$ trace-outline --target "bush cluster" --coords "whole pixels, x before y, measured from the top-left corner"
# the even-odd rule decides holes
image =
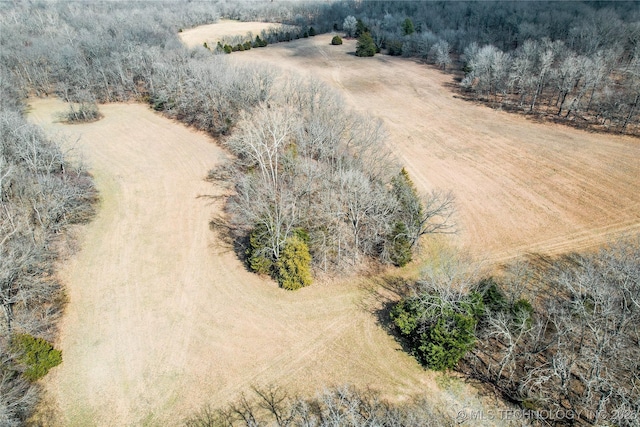
[[[290,427],[343,427],[386,427],[409,426],[432,427],[454,427],[453,418],[421,397],[402,403],[390,403],[384,400],[379,392],[368,390],[361,390],[348,386],[327,388],[315,397],[307,398],[292,396],[285,390],[276,387],[260,388],[253,388],[253,392],[248,396],[243,394],[241,398],[225,407],[205,407],[188,418],[185,423],[187,427],[208,427],[259,426]]]
[[[100,119],[102,116],[95,102],[82,102],[74,106],[74,103],[69,103],[69,107],[67,111],[61,115],[61,120],[70,123],[83,123],[92,122]]]

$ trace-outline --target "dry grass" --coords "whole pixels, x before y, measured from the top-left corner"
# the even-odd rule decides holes
[[[217,191],[203,180],[209,168],[226,156],[210,138],[166,119],[142,105],[111,104],[100,107],[105,117],[97,122],[70,126],[53,122],[65,105],[55,100],[33,100],[30,117],[51,133],[67,135],[70,141],[80,138],[76,149],[86,157],[101,195],[98,217],[86,227],[80,251],[64,266],[61,275],[67,286],[69,301],[57,346],[63,350],[64,363],[49,374],[45,383],[50,396],[47,413],[60,413],[60,426],[112,425],[177,425],[185,414],[206,402],[223,405],[254,385],[274,383],[298,392],[311,393],[325,386],[347,383],[380,389],[387,397],[401,400],[419,392],[450,409],[479,403],[467,386],[462,393],[441,393],[431,374],[422,370],[383,329],[376,314],[392,291],[363,280],[316,285],[289,293],[249,272],[208,228],[208,221],[221,207],[209,197]]]
[[[342,46],[330,46],[331,34],[275,45],[231,57],[238,61],[257,61],[319,78],[342,92],[347,102],[356,109],[381,118],[390,134],[389,146],[407,168],[419,189],[426,191],[432,188],[451,189],[457,197],[459,233],[455,239],[458,246],[465,248],[478,257],[498,262],[527,252],[558,253],[592,247],[624,234],[640,231],[640,141],[630,137],[592,133],[560,125],[537,123],[523,116],[495,110],[456,98],[448,86],[453,84],[452,76],[412,60],[379,55],[372,58],[355,58],[355,40],[346,40]]]
[[[183,43],[190,48],[202,46],[205,41],[209,46],[215,46],[217,42],[235,36],[246,36],[249,32],[252,33],[252,40],[264,30],[274,27],[278,27],[279,24],[260,22],[243,22],[232,20],[227,20],[221,19],[218,23],[200,26],[182,31],[179,36]]]
[[[294,293],[280,291],[275,284],[251,274],[208,228],[208,221],[221,207],[209,197],[218,191],[203,181],[207,171],[226,155],[209,138],[155,114],[142,105],[102,105],[102,121],[71,126],[55,123],[54,116],[65,107],[55,100],[32,101],[31,118],[52,132],[80,139],[77,148],[89,162],[102,198],[97,219],[87,227],[80,251],[63,268],[61,275],[67,285],[69,303],[58,344],[63,351],[64,363],[50,374],[45,383],[61,425],[177,425],[185,414],[207,401],[221,406],[254,384],[276,383],[305,394],[325,385],[348,383],[381,389],[387,397],[400,400],[419,392],[453,413],[464,406],[479,406],[478,399],[466,384],[443,393],[433,374],[423,371],[385,331],[377,312],[393,293],[393,281],[350,280],[342,283],[318,284]],[[597,244],[614,235],[639,229],[640,147],[635,139],[586,133],[570,128],[533,123],[522,117],[493,110],[456,99],[446,87],[451,77],[412,61],[381,56],[367,59],[353,57],[354,41],[330,47],[330,34],[230,56],[240,61],[255,60],[314,75],[342,90],[349,105],[383,118],[391,136],[390,144],[421,189],[436,187],[454,190],[458,200],[460,232],[455,241],[475,254],[498,260],[528,251],[557,252]]]

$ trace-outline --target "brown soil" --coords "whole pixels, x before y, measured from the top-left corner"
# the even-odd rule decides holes
[[[435,188],[452,190],[457,198],[459,232],[454,241],[476,256],[491,261],[499,261],[529,252],[558,253],[592,247],[627,233],[638,233],[640,229],[640,144],[635,138],[592,133],[560,125],[537,123],[521,115],[499,111],[456,98],[449,86],[454,83],[452,76],[413,60],[382,55],[371,58],[355,58],[355,40],[345,40],[342,46],[331,46],[331,34],[287,43],[282,43],[232,56],[236,61],[256,61],[313,76],[341,91],[349,106],[382,119],[390,135],[389,147],[406,167],[419,189],[426,191]]]

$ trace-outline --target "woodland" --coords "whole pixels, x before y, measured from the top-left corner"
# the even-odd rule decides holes
[[[359,39],[358,56],[395,55],[421,60],[454,75],[451,90],[473,102],[595,131],[639,135],[640,127],[640,2],[390,2],[370,1],[298,2],[89,2],[0,2],[0,305],[0,425],[25,425],[42,396],[39,379],[64,358],[52,345],[65,304],[64,287],[55,274],[56,265],[73,251],[72,226],[92,221],[100,200],[86,167],[25,118],[28,97],[60,97],[70,108],[60,119],[69,123],[99,120],[101,103],[134,101],[214,137],[231,155],[231,160],[211,170],[207,179],[228,189],[224,215],[213,219],[212,227],[228,239],[249,270],[274,279],[284,290],[296,290],[322,278],[404,266],[416,258],[423,235],[454,233],[455,196],[438,188],[420,195],[407,172],[387,147],[385,130],[379,119],[349,110],[339,93],[312,79],[284,78],[278,71],[259,65],[240,65],[228,59],[239,51],[330,32]],[[454,370],[496,392],[510,404],[532,410],[572,410],[578,417],[553,423],[633,426],[640,420],[640,255],[638,238],[634,236],[596,251],[553,258],[544,256],[510,264],[496,277],[482,277],[463,264],[451,265],[449,272],[422,272],[420,280],[403,282],[388,310],[388,329],[427,370]],[[205,408],[184,422],[191,426],[236,425],[444,425],[451,422],[421,399],[402,406],[384,402],[375,392],[344,388],[329,389],[314,399],[297,398],[277,388],[254,390],[254,395],[225,408]],[[223,18],[286,24],[247,39],[221,40],[218,45],[188,49],[179,41],[178,32]]]

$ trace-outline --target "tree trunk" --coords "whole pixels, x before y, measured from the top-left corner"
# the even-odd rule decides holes
[[[626,127],[631,119],[634,113],[640,98],[640,93],[638,93],[632,105],[628,115],[621,129],[621,133],[623,133],[624,132]]]

